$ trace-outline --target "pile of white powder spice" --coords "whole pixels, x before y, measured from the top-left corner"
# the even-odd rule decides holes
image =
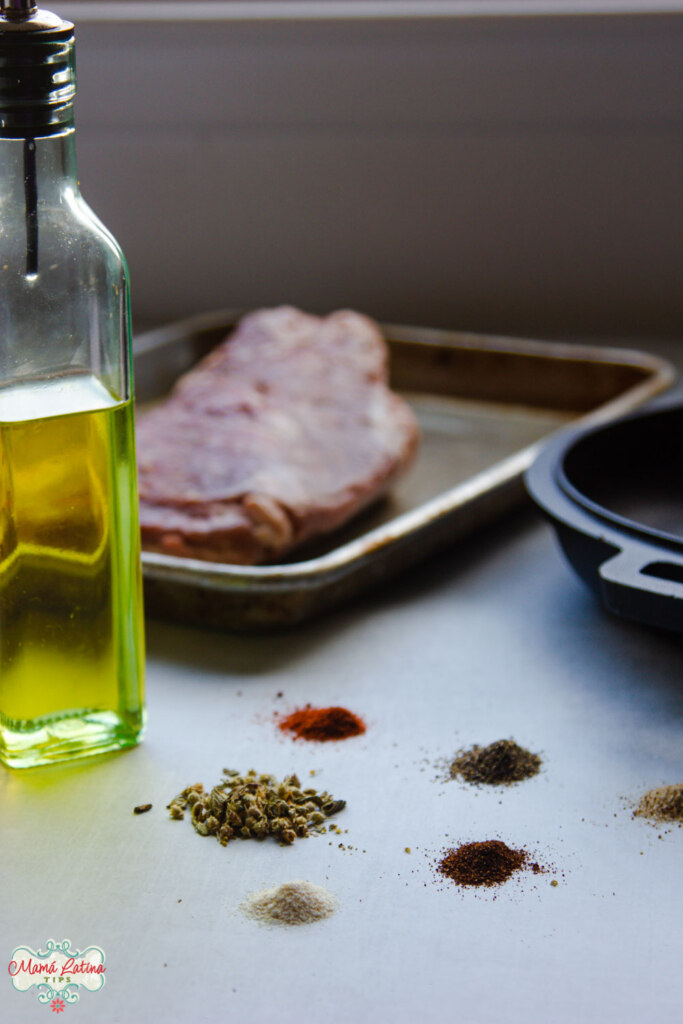
[[[250,895],[241,906],[243,913],[263,924],[270,924],[291,926],[310,923],[330,916],[337,909],[337,899],[322,887],[303,880],[294,880]]]

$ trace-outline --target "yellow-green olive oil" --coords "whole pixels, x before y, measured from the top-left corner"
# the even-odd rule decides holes
[[[0,388],[0,759],[9,766],[22,767],[130,746],[138,740],[144,723],[143,671],[144,647],[132,401],[118,402],[94,376],[78,375],[43,384]]]

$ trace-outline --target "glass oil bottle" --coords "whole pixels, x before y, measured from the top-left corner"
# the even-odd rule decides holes
[[[119,246],[81,198],[76,168],[73,111],[75,76],[73,25],[25,0],[2,0],[0,19],[0,761],[12,768],[26,767],[128,747],[138,741],[144,724],[142,604],[131,382],[129,297],[126,265]]]

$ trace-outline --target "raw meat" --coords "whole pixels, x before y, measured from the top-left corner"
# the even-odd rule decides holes
[[[178,382],[164,403],[138,416],[137,437],[142,540],[144,549],[180,556],[238,564],[273,563],[309,539],[336,529],[383,493],[410,462],[418,446],[419,431],[413,412],[387,385],[387,347],[376,324],[356,312],[340,311],[321,319],[286,306],[250,314],[242,320],[232,335]]]

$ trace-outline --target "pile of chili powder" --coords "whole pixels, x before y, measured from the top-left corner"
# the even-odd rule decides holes
[[[476,842],[465,843],[456,848],[445,850],[437,866],[437,872],[462,886],[481,886],[488,887],[501,884],[523,869],[528,869],[537,875],[545,870],[536,862],[531,862],[527,851],[510,848],[500,840],[487,840]]]
[[[308,703],[305,707],[294,711],[283,717],[278,716],[278,726],[281,731],[293,734],[294,738],[318,742],[338,741],[362,734],[366,731],[366,725],[360,717],[345,708],[337,706],[314,708]]]

